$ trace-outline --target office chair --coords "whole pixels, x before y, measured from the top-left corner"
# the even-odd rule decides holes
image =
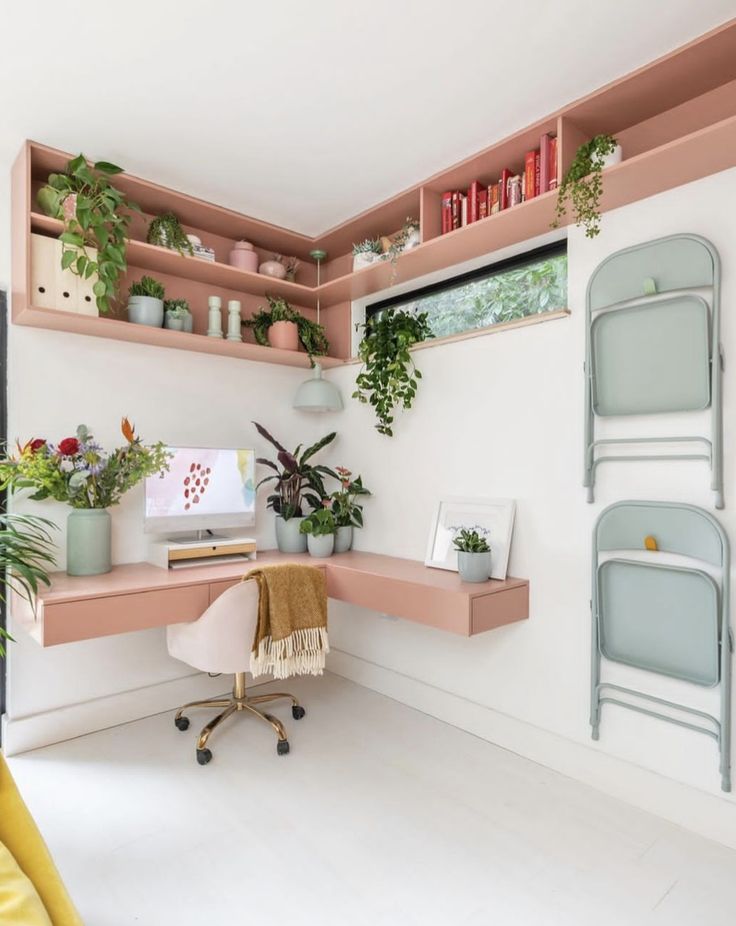
[[[182,731],[188,730],[189,720],[183,713],[192,708],[225,708],[201,730],[196,747],[196,756],[198,763],[205,766],[212,758],[212,753],[207,744],[211,734],[221,723],[233,714],[243,712],[256,716],[270,725],[278,736],[277,753],[282,756],[290,751],[285,728],[277,718],[259,710],[254,706],[285,698],[292,701],[292,717],[297,721],[305,716],[305,710],[293,695],[280,692],[247,697],[245,675],[249,665],[251,648],[255,633],[258,616],[259,591],[257,582],[240,582],[221,594],[196,621],[167,626],[167,644],[170,655],[202,671],[234,675],[233,691],[230,698],[217,698],[185,704],[175,714],[175,726]]]

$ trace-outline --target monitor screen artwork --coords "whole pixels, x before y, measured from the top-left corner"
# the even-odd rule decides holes
[[[212,448],[170,448],[169,470],[160,476],[148,477],[145,486],[145,516],[147,529],[185,530],[191,527],[219,527],[249,525],[254,524],[255,502],[255,452],[250,449]]]

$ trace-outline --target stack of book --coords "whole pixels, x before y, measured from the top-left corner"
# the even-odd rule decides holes
[[[498,182],[487,184],[474,180],[466,191],[447,191],[441,195],[441,230],[442,234],[467,225],[544,193],[557,188],[557,137],[545,133],[540,140],[540,148],[526,152],[523,172],[516,174],[504,167]]]
[[[215,262],[215,251],[212,249],[200,244],[200,245],[193,244],[192,246],[193,256],[210,262]]]

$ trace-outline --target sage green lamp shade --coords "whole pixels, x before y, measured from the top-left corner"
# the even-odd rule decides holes
[[[343,405],[340,393],[336,386],[322,377],[322,369],[319,363],[314,364],[312,377],[301,384],[297,392],[293,403],[293,407],[300,410],[314,412],[342,411]]]

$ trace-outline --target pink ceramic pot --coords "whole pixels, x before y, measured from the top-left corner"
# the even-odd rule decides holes
[[[250,242],[244,241],[237,241],[229,254],[229,264],[243,270],[254,272],[258,272],[258,256]]]
[[[271,260],[260,264],[258,271],[260,274],[283,280],[286,276],[286,269],[279,261]]]
[[[295,322],[285,321],[273,322],[268,331],[268,339],[271,347],[294,351],[298,350],[299,346],[298,333],[298,327]]]

